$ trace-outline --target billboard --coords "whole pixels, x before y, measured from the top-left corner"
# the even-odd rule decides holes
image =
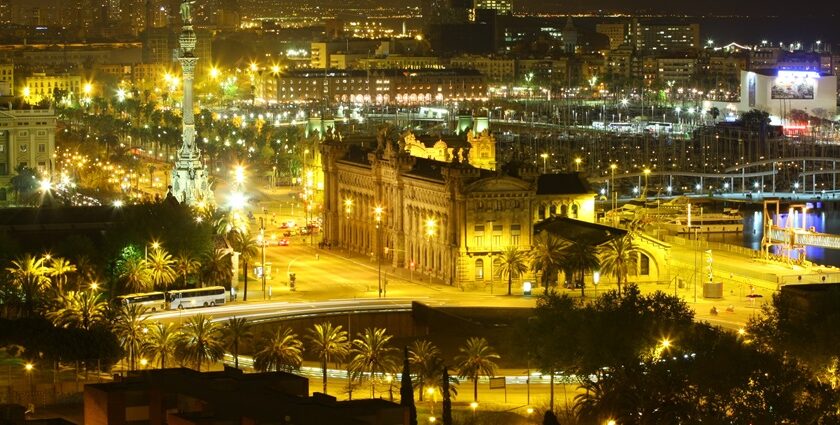
[[[779,71],[778,74],[771,87],[771,99],[814,99],[816,86],[816,82],[819,77],[818,73],[810,71]]]

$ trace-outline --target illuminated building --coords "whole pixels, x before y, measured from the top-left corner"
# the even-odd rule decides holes
[[[475,0],[474,10],[494,10],[499,15],[512,15],[512,0]]]
[[[699,24],[656,24],[641,21],[634,19],[630,26],[630,41],[635,50],[644,54],[670,52],[696,51],[701,47],[700,38],[700,29]]]
[[[14,65],[10,63],[8,64],[0,64],[0,96],[14,96]]]
[[[265,93],[265,98],[285,102],[323,100],[325,93],[331,101],[382,104],[413,104],[470,99],[483,99],[487,97],[487,89],[484,78],[479,72],[472,70],[414,70],[410,71],[396,70],[348,70],[342,71],[322,70],[288,70],[275,77],[271,75],[264,75],[262,81],[268,84]],[[272,90],[271,82],[277,86]]]
[[[3,188],[8,185],[10,180],[16,173],[14,169],[21,165],[36,169],[43,174],[49,175],[54,169],[53,159],[55,147],[56,116],[54,110],[48,109],[31,108],[27,106],[20,109],[0,109],[0,200],[5,199],[7,191]]]
[[[514,80],[516,73],[517,59],[509,58],[488,57],[475,55],[462,55],[464,56],[453,57],[450,61],[451,67],[466,69],[475,69],[485,76],[489,81],[498,82],[506,82]]]
[[[609,40],[609,49],[614,50],[627,41],[628,31],[628,25],[625,23],[598,23],[596,26],[596,32],[607,36]]]
[[[32,75],[24,79],[23,87],[25,100],[29,103],[37,103],[44,99],[48,99],[53,100],[54,94],[56,90],[65,93],[71,93],[77,98],[81,94],[82,84],[82,78],[78,75],[65,74],[55,75],[49,75],[46,73],[33,73]]]
[[[775,124],[780,124],[788,127],[792,125],[807,125],[808,123],[791,123],[788,117],[792,110],[801,110],[810,115],[823,118],[834,117],[837,113],[837,77],[833,75],[823,75],[814,71],[786,70],[781,69],[751,72],[741,71],[741,100],[737,110],[744,112],[758,109],[768,112]]]
[[[414,156],[407,151],[413,142],[404,137],[396,143],[346,137],[341,140],[326,140],[321,145],[325,179],[324,198],[325,242],[366,255],[379,252],[393,267],[408,269],[440,279],[451,285],[481,284],[490,280],[492,256],[510,245],[526,250],[532,245],[533,224],[551,216],[565,216],[591,222],[594,218],[594,194],[583,176],[576,173],[540,175],[538,166],[513,162],[501,167],[501,172],[477,168],[464,162],[471,162],[474,152],[464,155],[467,140],[460,142],[463,147],[442,153],[454,159],[444,161]],[[373,212],[376,207],[383,207],[381,235],[377,235],[377,225]]]

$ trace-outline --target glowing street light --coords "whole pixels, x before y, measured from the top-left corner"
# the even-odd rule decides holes
[[[472,411],[473,417],[475,416],[476,410],[478,406],[478,403],[474,401],[469,404],[469,405]]]
[[[547,173],[546,172],[546,162],[549,155],[547,153],[543,153],[539,156],[543,159],[543,174]]]
[[[582,162],[582,160],[580,157],[576,157],[574,160],[575,165],[576,169],[576,172],[579,172],[580,166]]]
[[[90,95],[92,92],[93,88],[91,83],[85,83],[83,86],[83,92],[86,96],[90,96]]]
[[[126,95],[127,95],[126,91],[122,88],[119,88],[116,92],[117,101],[121,103],[122,102],[126,99]]]
[[[245,179],[245,171],[243,166],[241,165],[237,165],[234,169],[234,179],[237,184],[241,186],[244,183]]]
[[[247,202],[246,196],[241,192],[237,191],[230,194],[228,201],[229,207],[233,210],[240,210],[244,208]]]
[[[39,182],[39,187],[43,192],[47,192],[51,190],[52,188],[52,184],[49,178],[45,178]]]

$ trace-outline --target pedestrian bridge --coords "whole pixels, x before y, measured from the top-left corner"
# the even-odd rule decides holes
[[[790,246],[809,246],[833,249],[840,249],[840,235],[813,232],[808,230],[785,228],[773,226],[769,232],[770,238],[772,243],[784,244]]]

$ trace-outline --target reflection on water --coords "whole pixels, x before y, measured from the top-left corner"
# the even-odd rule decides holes
[[[761,248],[761,241],[763,233],[763,221],[761,212],[755,212],[751,214],[747,212],[744,218],[744,235],[734,234],[715,234],[707,235],[710,241],[720,242],[748,247],[757,250]],[[817,232],[825,233],[840,234],[840,212],[814,212],[806,214],[805,218],[807,228],[814,227]],[[817,263],[840,267],[840,250],[836,250],[813,247],[806,247],[807,260]],[[777,223],[784,223],[787,219],[787,214],[783,214],[775,218]],[[794,220],[797,225],[801,226],[801,214],[796,214]]]

